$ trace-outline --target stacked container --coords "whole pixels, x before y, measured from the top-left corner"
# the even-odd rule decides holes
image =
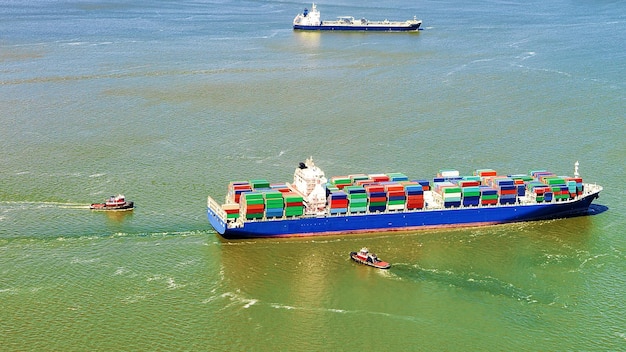
[[[355,174],[347,176],[350,178],[352,186],[353,185],[362,185],[362,184],[371,182],[371,181],[368,175],[364,174]]]
[[[334,186],[340,189],[344,189],[343,188],[352,184],[352,181],[349,176],[334,176],[330,178],[330,183]]]
[[[497,176],[497,172],[495,170],[491,169],[478,169],[474,171],[474,176],[484,177],[488,177]]]
[[[457,183],[461,189],[462,199],[462,206],[478,206],[480,202],[480,182],[476,180],[459,180]]]
[[[236,219],[240,217],[240,205],[231,203],[229,204],[224,204],[222,205],[222,209],[226,212],[227,216],[227,219]]]
[[[570,177],[566,178],[567,183],[568,182],[568,188],[571,185],[575,185],[575,195],[572,195],[573,198],[576,195],[582,195],[583,191],[583,183],[582,178],[578,177]],[[570,184],[569,182],[573,182],[573,184]],[[570,194],[571,192],[571,187],[570,189]]]
[[[285,205],[285,211],[284,215],[288,217],[295,216],[299,216],[303,215],[304,206],[303,205],[303,197],[297,193],[293,192],[284,192],[282,194],[284,199]]]
[[[383,185],[379,184],[372,184],[364,186],[369,200],[368,210],[372,212],[381,211],[385,211],[387,207],[387,200],[388,202],[387,194]]]
[[[241,206],[246,219],[258,219],[263,218],[265,205],[264,204],[264,198],[262,193],[256,192],[250,192],[246,193],[242,193],[240,200]]]
[[[348,208],[349,212],[353,213],[366,212],[367,210],[367,205],[368,197],[364,187],[360,186],[347,186],[342,189],[348,194]]]
[[[385,183],[383,184],[385,191],[387,195],[388,203],[387,210],[406,210],[406,195],[404,187],[402,184],[390,181],[389,183]],[[394,179],[391,175],[389,179]]]
[[[228,198],[239,204],[240,200],[241,194],[247,192],[252,192],[252,185],[247,181],[234,181],[229,183],[228,188]]]
[[[330,214],[345,214],[348,210],[348,201],[347,194],[343,191],[335,188],[335,189],[330,191],[330,193],[328,197],[330,209]]]
[[[249,182],[251,185],[253,190],[262,189],[266,189],[270,188],[270,184],[267,180],[263,179],[253,179],[255,180],[250,180]]]
[[[416,180],[412,182],[415,182],[421,185],[423,191],[430,191],[430,181],[426,180]]]
[[[406,209],[422,209],[424,206],[423,186],[416,182],[405,183],[404,187],[406,195]]]
[[[387,176],[389,177],[389,181],[395,182],[408,181],[408,177],[402,173],[388,173]]]
[[[385,182],[386,182],[390,181],[390,177],[386,174],[370,174],[368,175],[371,180],[376,183]]]
[[[265,213],[266,217],[270,218],[275,217],[282,217],[284,210],[284,201],[283,194],[279,191],[269,191],[264,193],[265,205]]]
[[[495,189],[489,186],[483,185],[484,186],[479,186],[480,194],[480,200],[481,198],[480,204],[483,205],[496,205],[498,202],[498,191]]]
[[[441,182],[434,182],[434,188],[435,192],[442,196],[443,201],[446,208],[453,207],[459,207],[461,204],[461,199],[462,195],[461,192],[461,188],[457,185],[449,181],[445,181]]]
[[[498,177],[493,179],[494,185],[498,192],[500,204],[512,204],[516,203],[517,197],[517,188],[513,179],[508,177]]]

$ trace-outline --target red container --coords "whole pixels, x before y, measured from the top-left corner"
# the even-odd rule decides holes
[[[409,209],[422,209],[424,206],[424,202],[423,200],[421,201],[417,201],[407,202],[406,206],[408,210]]]
[[[458,182],[458,185],[462,187],[471,187],[480,186],[480,182],[479,181],[467,180],[463,180]]]
[[[386,202],[387,200],[387,198],[385,197],[370,197],[369,200],[371,202]]]
[[[344,208],[348,207],[348,200],[346,199],[337,199],[335,200],[331,200],[331,202],[330,204],[331,208]]]
[[[301,206],[299,207],[303,206],[303,202],[287,202],[285,205],[285,207],[296,207]]]
[[[385,188],[383,185],[377,184],[371,184],[369,185],[365,185],[364,187],[366,191],[366,192],[370,193],[381,192],[385,192]]]
[[[387,192],[394,191],[399,191],[404,192],[404,186],[400,184],[387,184],[383,186]]]
[[[261,213],[263,212],[265,208],[264,204],[252,204],[244,206],[246,213]]]

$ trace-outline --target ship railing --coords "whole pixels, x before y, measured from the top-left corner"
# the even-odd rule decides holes
[[[223,210],[221,206],[210,196],[208,196],[207,199],[207,207],[209,208],[218,216],[224,221],[226,222],[227,216],[227,214],[225,210]]]

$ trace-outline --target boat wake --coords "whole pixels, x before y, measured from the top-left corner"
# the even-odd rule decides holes
[[[222,294],[217,294],[201,302],[205,304],[213,303],[222,304],[222,310],[230,308],[248,309],[254,306],[268,306],[275,309],[290,311],[301,311],[321,313],[342,314],[350,314],[367,315],[383,317],[406,321],[418,321],[422,319],[412,316],[406,316],[382,312],[362,310],[350,310],[338,308],[298,306],[289,305],[273,302],[264,302],[257,299],[244,297],[241,292],[226,292]],[[222,301],[227,300],[227,302]]]
[[[18,209],[39,209],[46,208],[69,209],[89,209],[90,204],[82,203],[76,203],[54,202],[40,202],[18,201],[0,201],[0,207]]]
[[[554,303],[556,297],[549,297],[549,294],[540,294],[527,291],[513,284],[491,276],[483,275],[473,272],[460,273],[449,270],[441,270],[434,268],[422,268],[416,264],[394,264],[393,272],[397,279],[405,280],[437,282],[444,285],[461,289],[466,291],[481,292],[489,294],[493,296],[502,296],[530,303],[540,303],[549,304]]]

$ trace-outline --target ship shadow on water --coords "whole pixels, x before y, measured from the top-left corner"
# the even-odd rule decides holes
[[[105,211],[106,217],[108,222],[119,224],[122,223],[127,219],[131,219],[133,215],[133,211]]]
[[[607,206],[599,204],[596,204],[592,203],[589,207],[589,209],[587,213],[579,215],[582,216],[593,216],[601,214],[609,210]]]

